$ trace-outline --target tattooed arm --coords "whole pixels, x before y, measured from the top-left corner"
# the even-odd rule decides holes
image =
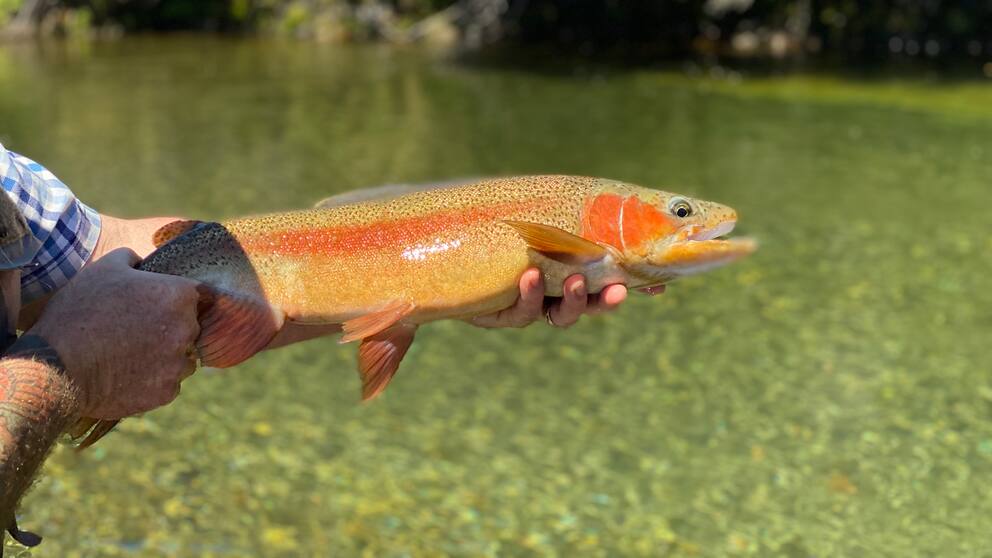
[[[16,540],[30,547],[41,540],[35,536],[18,530],[14,517],[14,511],[19,500],[27,489],[50,449],[62,432],[74,419],[78,411],[76,389],[66,375],[58,355],[42,337],[30,334],[21,337],[0,361],[0,524],[7,527]]]
[[[151,410],[172,401],[179,393],[179,383],[193,372],[195,364],[190,348],[198,335],[197,310],[199,299],[197,283],[184,278],[142,272],[132,268],[139,258],[129,250],[116,250],[87,266],[54,296],[32,328],[14,344],[0,363],[0,527],[10,527],[15,539],[26,544],[37,542],[38,537],[18,531],[13,521],[15,507],[59,434],[79,417],[112,420]]]

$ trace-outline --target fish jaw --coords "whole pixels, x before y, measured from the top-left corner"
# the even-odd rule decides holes
[[[677,276],[692,275],[710,270],[725,265],[742,258],[754,252],[757,247],[756,240],[748,238],[723,239],[707,239],[678,241],[669,245],[663,254],[665,272]]]
[[[752,253],[757,249],[757,242],[750,238],[739,238],[723,239],[719,238],[733,231],[736,221],[736,215],[731,212],[706,224],[692,224],[684,226],[674,234],[659,240],[653,245],[647,257],[635,262],[630,262],[629,269],[651,285],[663,284],[680,277],[702,273],[728,264]]]

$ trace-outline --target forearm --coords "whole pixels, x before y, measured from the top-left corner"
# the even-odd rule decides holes
[[[77,404],[74,386],[61,369],[58,358],[53,349],[39,337],[28,334],[16,342],[0,362],[0,528],[6,529],[14,525],[14,511],[20,499],[29,486],[53,444],[74,419],[77,411]]]
[[[139,219],[122,219],[101,214],[101,229],[99,238],[87,262],[88,265],[98,260],[106,254],[118,248],[125,247],[135,251],[141,258],[145,257],[155,249],[153,242],[153,236],[156,231],[163,226],[179,219],[172,217],[158,217]],[[20,330],[27,330],[36,322],[50,299],[50,295],[37,299],[22,308],[19,315],[18,326]]]

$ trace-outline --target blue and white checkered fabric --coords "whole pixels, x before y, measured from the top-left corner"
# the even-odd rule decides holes
[[[22,212],[34,238],[36,250],[31,261],[22,267],[21,290],[22,303],[28,303],[61,287],[80,270],[96,246],[100,233],[100,218],[98,213],[77,200],[71,190],[52,173],[32,160],[7,150],[0,144],[0,182],[4,191]]]

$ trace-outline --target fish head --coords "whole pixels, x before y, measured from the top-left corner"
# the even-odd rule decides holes
[[[630,286],[646,286],[663,284],[679,277],[703,272],[729,263],[752,253],[758,245],[752,238],[722,238],[733,231],[738,219],[736,210],[718,203],[696,199],[683,195],[627,185],[594,197],[587,206],[583,223],[583,236],[614,247],[624,268],[643,283]]]

